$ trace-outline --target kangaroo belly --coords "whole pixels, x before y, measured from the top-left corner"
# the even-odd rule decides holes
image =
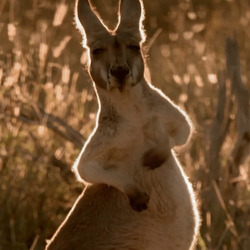
[[[132,210],[125,195],[114,188],[103,184],[97,184],[87,187],[83,193],[76,202],[69,214],[65,220],[54,235],[46,249],[49,250],[66,250],[70,249],[81,250],[101,250],[122,249],[126,250],[131,249],[138,250],[145,249],[146,246],[143,240],[140,223],[145,215]]]
[[[182,174],[178,169],[175,169],[175,177],[170,179],[174,183],[170,183],[167,177],[168,171],[160,171],[151,177],[155,186],[151,189],[151,197],[148,209],[140,213],[135,211],[131,208],[125,195],[114,188],[102,184],[89,186],[79,198],[76,202],[71,211],[52,239],[50,244],[47,249],[52,250],[60,249],[99,250],[119,249],[150,250],[179,250],[183,250],[188,249],[192,242],[195,229],[195,205],[192,199],[188,185],[183,179]],[[160,177],[167,179],[163,183],[161,178],[158,184],[155,179]]]
[[[147,225],[147,230],[145,230],[145,240],[148,241],[147,246],[145,249],[150,250],[156,249],[179,250],[186,250],[190,249],[193,241],[193,237],[196,233],[195,205],[191,199],[186,187],[182,189],[183,196],[185,196],[190,199],[185,198],[182,200],[177,197],[168,197],[169,201],[160,201],[153,195],[151,202],[155,204],[149,204],[149,214],[150,212],[150,207],[153,207],[151,211],[153,211],[147,219],[145,224]],[[157,201],[154,203],[154,199]]]

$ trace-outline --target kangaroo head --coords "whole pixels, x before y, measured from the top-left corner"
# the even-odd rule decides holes
[[[84,36],[84,46],[88,49],[89,57],[89,73],[94,83],[102,89],[111,90],[117,89],[121,91],[125,88],[129,88],[134,86],[142,80],[144,76],[144,63],[141,51],[141,46],[144,36],[142,29],[143,11],[142,1],[138,0],[121,0],[119,8],[119,21],[115,30],[111,31],[106,27],[93,11],[89,2],[89,0],[78,0],[76,4],[76,22],[78,27],[82,32]]]

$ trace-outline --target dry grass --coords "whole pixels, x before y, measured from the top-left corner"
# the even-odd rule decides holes
[[[81,38],[73,26],[73,1],[31,0],[22,1],[2,0],[0,4],[0,200],[0,249],[42,249],[45,244],[45,239],[50,237],[63,219],[81,190],[82,185],[77,183],[70,167],[78,154],[81,146],[94,126],[97,107],[96,100],[88,76],[83,69],[86,62],[86,56],[80,45]],[[250,57],[250,6],[248,0],[220,0],[202,1],[194,0],[166,1],[162,0],[156,1],[145,0],[146,20],[145,25],[149,38],[147,42],[152,82],[189,113],[196,127],[196,133],[191,147],[179,156],[195,187],[200,203],[202,219],[201,235],[197,249],[250,249],[250,168],[249,145],[250,141],[249,100],[250,73],[249,69]],[[109,24],[114,26],[116,8],[103,8],[104,20],[109,19]],[[239,48],[239,56],[234,40],[225,41],[236,31]],[[116,7],[117,0],[105,1]]]

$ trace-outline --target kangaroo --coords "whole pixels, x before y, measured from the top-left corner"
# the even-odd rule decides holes
[[[199,229],[199,217],[194,192],[173,151],[173,147],[183,145],[190,139],[192,132],[192,125],[187,115],[158,89],[145,80],[144,73],[145,65],[141,47],[145,37],[142,27],[144,12],[142,0],[121,0],[119,6],[119,21],[117,26],[112,32],[107,28],[96,14],[92,6],[88,0],[77,0],[75,12],[77,26],[84,36],[84,46],[88,49],[89,57],[89,63],[88,70],[98,99],[99,109],[95,128],[85,144],[73,168],[76,172],[80,180],[87,183],[86,188],[78,199],[65,220],[49,242],[46,249],[51,250],[62,249],[105,250],[117,249],[150,250],[177,250],[194,249]]]

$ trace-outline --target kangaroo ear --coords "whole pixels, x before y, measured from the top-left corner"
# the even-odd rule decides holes
[[[133,33],[140,36],[140,37],[144,38],[144,34],[142,28],[142,23],[144,16],[144,12],[142,0],[120,0],[120,21],[118,25],[117,31],[120,32],[128,32]]]
[[[87,38],[88,42],[92,40],[95,40],[97,36],[101,35],[106,34],[109,32],[101,21],[96,15],[93,11],[92,6],[90,6],[89,0],[76,0],[75,11],[75,18],[76,24],[80,31],[84,33],[85,35],[85,44]]]

